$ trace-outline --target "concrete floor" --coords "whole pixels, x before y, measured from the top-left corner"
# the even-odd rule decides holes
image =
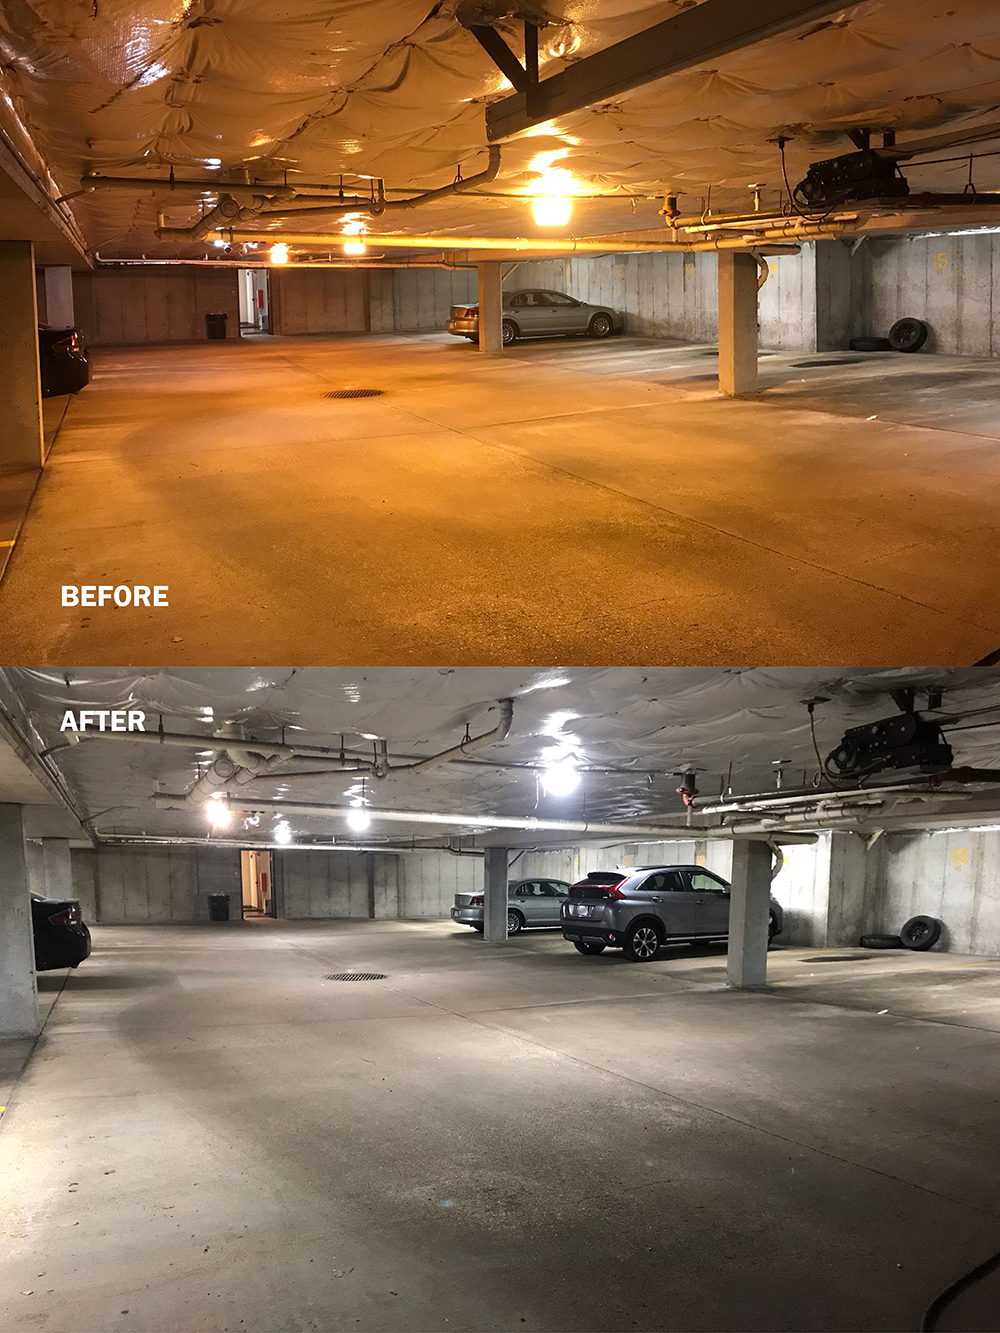
[[[553,933],[532,932],[500,947],[445,922],[264,922],[211,926],[96,928],[94,956],[68,979],[0,1126],[0,1325],[11,1333],[338,1330],[914,1330],[932,1296],[1000,1245],[996,1185],[999,961],[895,954],[867,963],[832,952],[785,948],[772,955],[772,991],[737,995],[722,988],[718,950],[680,950],[648,967],[579,956]],[[914,1019],[922,974],[967,973],[982,1011]],[[942,1321],[942,1329],[1000,1330],[1000,1275],[962,1298]],[[384,982],[337,984],[324,974],[348,969],[386,972]],[[50,974],[42,983],[51,996],[64,979]]]
[[[1000,458],[1000,364],[941,357],[874,357],[858,365],[799,368],[802,357],[764,357],[764,392],[752,401],[719,400],[712,349],[636,339],[526,343],[499,357],[484,357],[466,342],[431,334],[280,339],[98,351],[94,382],[71,404],[0,589],[0,654],[5,662],[104,664],[151,661],[180,664],[526,662],[620,663],[970,663],[1000,644]],[[61,608],[62,584],[169,584],[169,610]],[[379,400],[341,401],[324,397],[332,388],[360,386],[386,390]]]

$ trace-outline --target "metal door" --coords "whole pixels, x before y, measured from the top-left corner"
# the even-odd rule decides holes
[[[730,891],[727,885],[710,873],[702,871],[694,871],[686,873],[695,898],[697,933],[708,935],[728,935],[729,925]]]
[[[698,932],[696,913],[696,894],[692,891],[685,877],[677,870],[652,873],[641,887],[655,905],[655,913],[662,921],[668,935],[684,937],[695,936]]]
[[[556,333],[585,332],[587,327],[586,312],[574,299],[558,292],[546,292],[551,305],[550,328]]]

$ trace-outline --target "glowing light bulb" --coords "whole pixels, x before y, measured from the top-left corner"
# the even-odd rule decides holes
[[[224,248],[226,244],[225,240],[221,238],[216,238],[213,242],[213,246],[217,248]]]
[[[221,799],[211,801],[207,809],[207,817],[212,826],[218,828],[224,828],[230,824],[232,817],[231,812]]]
[[[566,796],[572,793],[579,785],[582,777],[571,760],[564,760],[553,765],[547,770],[542,778],[542,784],[547,794],[553,796]]]
[[[366,246],[364,242],[359,240],[346,241],[343,246],[344,253],[348,255],[362,255],[366,253]]]
[[[534,198],[532,206],[535,222],[541,226],[565,226],[569,221],[571,210],[571,204],[569,199],[556,196],[542,196]]]
[[[289,844],[292,840],[292,833],[289,827],[285,824],[279,824],[273,831],[274,840],[280,844]]]
[[[284,243],[276,243],[270,248],[269,255],[272,264],[287,264],[289,260],[288,246]]]
[[[360,832],[364,831],[369,828],[371,821],[369,814],[363,809],[358,808],[348,813],[346,819],[348,827],[355,831]]]

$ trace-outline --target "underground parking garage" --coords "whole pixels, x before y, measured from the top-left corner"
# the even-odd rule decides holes
[[[5,1329],[95,1329],[997,1329],[996,1075],[1000,1036],[1000,789],[997,669],[773,668],[4,669],[2,676],[2,1064],[0,1285]]]
[[[375,1],[336,12],[189,5],[169,16],[119,5],[1,8],[0,196],[0,371],[8,396],[2,456],[0,638],[5,662],[414,662],[974,662],[996,651],[997,373],[992,274],[997,225],[997,10],[974,0],[832,4],[827,0],[766,0],[749,14],[732,0],[551,6]],[[160,607],[92,603],[97,588],[166,587]]]

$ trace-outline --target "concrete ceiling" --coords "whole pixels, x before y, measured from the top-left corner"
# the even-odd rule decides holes
[[[50,760],[100,835],[205,836],[208,827],[203,811],[154,809],[153,792],[186,793],[220,749],[212,733],[235,727],[244,738],[316,747],[344,745],[349,757],[370,758],[382,738],[393,761],[427,757],[497,725],[500,698],[513,698],[513,722],[508,737],[465,759],[426,772],[371,779],[339,773],[295,777],[313,765],[294,759],[244,790],[259,798],[337,805],[363,796],[375,809],[446,812],[482,818],[501,817],[685,824],[678,775],[693,767],[702,796],[716,799],[729,773],[736,795],[775,790],[774,763],[786,760],[785,784],[810,783],[817,768],[804,699],[826,696],[815,712],[819,748],[825,757],[848,727],[895,713],[888,690],[905,685],[943,687],[942,718],[973,713],[975,727],[951,733],[956,765],[999,766],[1000,668],[831,671],[817,668],[272,668],[5,670],[2,683],[35,751],[52,750]],[[70,746],[60,728],[65,710],[113,708],[145,710],[148,728],[197,735],[190,747],[161,746],[99,736]],[[572,753],[585,773],[580,788],[568,798],[547,797],[539,786],[540,768],[558,750]],[[375,817],[365,844],[451,836],[458,828],[381,822]],[[288,817],[296,838],[352,839],[342,818]],[[230,833],[247,841],[270,838],[275,818],[266,814],[255,828],[238,825]],[[504,838],[514,846],[539,842],[527,830]],[[1000,809],[1000,795],[985,797]]]
[[[0,129],[29,139],[59,191],[73,192],[84,172],[162,177],[168,167],[205,179],[207,197],[235,170],[263,180],[335,181],[344,172],[350,187],[378,176],[395,189],[426,189],[481,170],[486,162],[484,108],[511,88],[445,0],[346,0],[333,8],[297,0],[277,8],[263,0],[106,0],[82,7],[76,0],[51,0],[43,7],[0,0]],[[1000,97],[1000,8],[977,0],[865,0],[842,12],[538,127],[503,145],[501,173],[491,192],[520,195],[537,188],[539,155],[566,171],[584,195],[682,193],[682,207],[699,210],[710,186],[715,206],[748,206],[750,182],[766,182],[765,205],[783,188],[775,137],[788,136],[788,174],[797,181],[810,161],[851,150],[846,130],[868,125],[896,128],[901,141],[931,129],[972,126],[993,116]],[[692,0],[547,0],[541,44],[542,77],[687,8]],[[81,196],[71,206],[90,247],[106,257],[204,253],[204,247],[163,246],[154,239],[156,206],[149,190]],[[464,197],[405,214],[393,231],[539,236],[522,199]],[[577,204],[570,234],[591,235],[657,224],[656,202],[594,199]],[[969,172],[960,150],[908,169],[915,188],[962,190]],[[979,158],[973,175],[980,191],[1000,186],[1000,156]],[[167,222],[184,226],[198,216],[195,196],[167,200]],[[507,37],[516,47],[516,24],[507,24]]]

